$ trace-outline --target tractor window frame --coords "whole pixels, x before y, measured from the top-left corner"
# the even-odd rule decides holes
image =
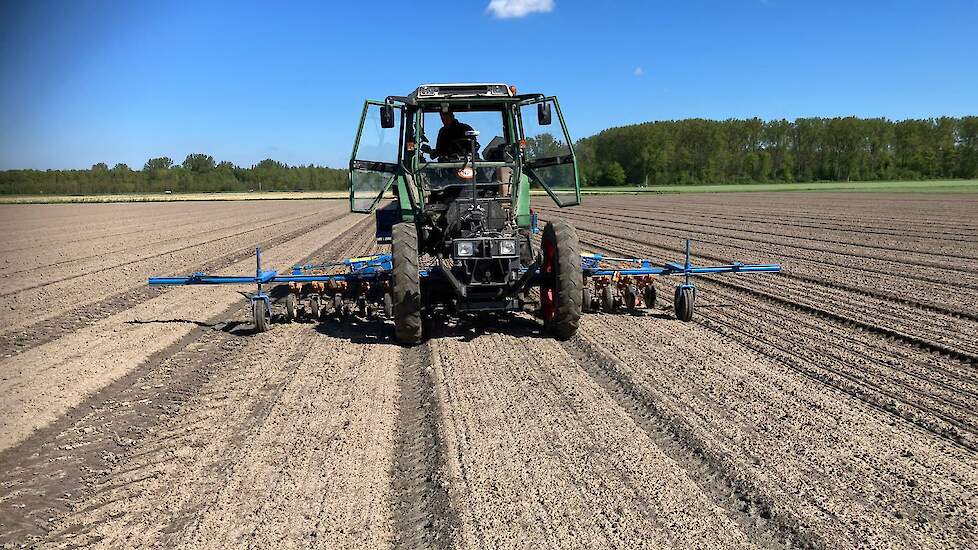
[[[556,96],[540,96],[519,102],[516,107],[519,112],[519,134],[521,140],[526,140],[525,130],[526,126],[523,120],[523,107],[551,102],[568,149],[568,154],[529,160],[524,156],[522,165],[527,176],[532,182],[539,184],[543,188],[558,207],[578,206],[581,202],[581,190],[579,168],[572,140]],[[548,168],[567,164],[571,164],[574,175],[574,201],[568,201],[559,197],[558,195],[567,195],[568,191],[555,190],[542,178],[537,175],[533,168]]]
[[[359,213],[369,213],[374,210],[383,197],[393,185],[401,168],[405,136],[406,122],[404,105],[397,102],[388,102],[373,100],[365,100],[350,160],[348,175],[350,191],[349,198],[351,211]],[[389,105],[400,112],[395,118],[397,136],[396,157],[393,162],[382,161],[358,158],[360,151],[364,128],[371,107],[378,109]],[[372,189],[365,193],[358,189],[358,174],[389,175],[383,185],[378,187],[377,193],[371,201],[368,207],[365,202],[373,191]]]

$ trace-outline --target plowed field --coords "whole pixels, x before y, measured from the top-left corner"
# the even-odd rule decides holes
[[[388,321],[356,319],[274,325],[270,332],[253,333],[247,303],[234,287],[148,288],[146,276],[195,272],[250,273],[256,245],[271,268],[374,251],[372,218],[347,213],[346,201],[0,206],[0,545],[45,547],[604,548],[978,548],[978,195],[753,193],[587,198],[584,206],[561,210],[542,200],[535,203],[542,221],[562,217],[575,225],[585,251],[654,258],[658,263],[680,260],[685,238],[692,238],[694,263],[782,262],[784,273],[702,277],[692,323],[674,320],[668,298],[676,281],[661,279],[656,309],[585,316],[575,338],[555,342],[529,315],[435,327],[429,340],[413,349],[393,345]]]

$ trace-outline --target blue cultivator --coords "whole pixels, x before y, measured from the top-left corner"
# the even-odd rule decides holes
[[[381,312],[390,319],[393,311],[392,272],[392,256],[387,254],[345,259],[336,263],[295,265],[290,274],[280,275],[275,271],[262,269],[260,249],[256,249],[256,271],[254,276],[213,276],[198,272],[186,277],[154,277],[149,279],[149,285],[188,285],[257,284],[257,292],[250,296],[255,326],[258,331],[268,330],[272,317],[272,300],[264,289],[265,285],[288,284],[289,291],[285,298],[285,318],[290,321],[301,317],[319,319],[333,313],[345,318],[356,310],[365,318]],[[620,308],[654,307],[656,300],[655,277],[681,275],[685,281],[676,287],[673,306],[677,318],[686,321],[691,320],[696,291],[691,276],[726,273],[780,272],[779,264],[748,264],[738,263],[716,266],[694,266],[690,259],[690,241],[686,240],[686,261],[682,264],[669,262],[657,267],[650,259],[609,257],[599,254],[580,254],[583,279],[583,310],[588,311],[602,310],[611,313]],[[422,282],[443,279],[445,274],[440,266],[418,271]],[[524,269],[521,274],[531,287],[544,277],[535,266],[531,275]]]
[[[690,260],[691,240],[686,240],[684,264],[668,262],[661,266],[653,266],[652,261],[647,259],[609,257],[598,254],[582,254],[582,266],[585,282],[583,305],[585,311],[594,311],[600,308],[609,313],[621,306],[632,309],[643,305],[648,308],[653,308],[656,300],[655,276],[682,275],[685,281],[676,287],[674,298],[674,311],[678,320],[691,321],[696,292],[695,286],[691,281],[691,276],[727,273],[754,273],[761,272],[778,273],[781,269],[779,264],[748,264],[738,263],[716,266],[694,266]]]

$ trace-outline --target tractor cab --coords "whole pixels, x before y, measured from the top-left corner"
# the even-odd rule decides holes
[[[378,238],[385,241],[394,222],[411,220],[427,210],[429,214],[446,213],[459,198],[475,199],[498,216],[499,212],[494,206],[486,207],[486,199],[494,202],[517,227],[530,229],[529,190],[533,187],[544,189],[559,206],[571,206],[581,202],[577,163],[571,140],[556,98],[535,94],[518,94],[515,87],[502,84],[433,84],[420,86],[407,96],[389,96],[383,101],[369,101],[365,103],[350,165],[351,209],[356,212],[370,212],[378,206],[386,193],[391,192],[396,202],[385,207],[378,215]],[[443,127],[445,115],[451,116],[469,135],[457,130],[441,144],[435,143]]]
[[[571,140],[556,98],[537,94],[519,94],[514,86],[491,84],[434,84],[421,86],[406,96],[389,96],[383,101],[366,101],[350,164],[351,209],[356,212],[376,211],[378,242],[391,242],[396,270],[400,237],[430,263],[418,268],[429,274],[419,294],[425,298],[419,308],[429,312],[443,307],[454,312],[522,310],[531,281],[542,260],[530,237],[534,229],[529,205],[531,187],[544,189],[561,208],[580,203],[578,168]],[[394,201],[380,205],[389,192]]]

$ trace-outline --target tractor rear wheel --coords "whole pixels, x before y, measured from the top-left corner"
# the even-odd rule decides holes
[[[393,311],[396,340],[402,344],[417,344],[422,340],[421,297],[417,227],[411,222],[403,222],[395,225],[392,232],[392,251]]]
[[[542,315],[546,329],[558,339],[566,340],[576,333],[582,313],[583,285],[579,239],[573,226],[562,220],[555,220],[546,224],[543,232],[542,245],[543,262],[541,269],[543,280],[540,290]]]
[[[677,287],[674,299],[674,311],[677,319],[687,322],[691,320],[694,306],[694,293],[693,288],[686,286]]]

